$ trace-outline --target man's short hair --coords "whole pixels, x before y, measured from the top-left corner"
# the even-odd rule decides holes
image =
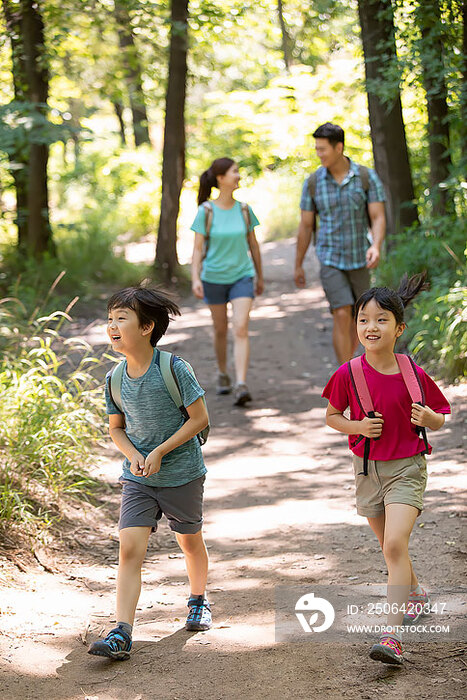
[[[319,126],[313,134],[313,138],[323,138],[328,140],[330,144],[334,146],[338,143],[344,144],[344,130],[340,126],[327,122]]]

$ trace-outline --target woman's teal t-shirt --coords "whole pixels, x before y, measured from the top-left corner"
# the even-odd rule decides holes
[[[213,215],[209,238],[209,245],[207,255],[203,262],[201,277],[203,281],[220,284],[231,284],[244,277],[253,277],[255,273],[254,265],[250,256],[245,222],[242,212],[240,202],[236,201],[233,207],[227,210],[222,209],[212,202]],[[205,209],[201,204],[190,229],[205,236]],[[249,206],[250,218],[252,228],[258,225],[259,221]]]

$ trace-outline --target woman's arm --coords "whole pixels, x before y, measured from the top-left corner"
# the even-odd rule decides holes
[[[197,435],[202,430],[208,425],[208,414],[202,397],[199,397],[195,402],[186,408],[189,418],[174,434],[151,452],[145,460],[142,475],[147,476],[159,472],[162,458],[167,454]]]
[[[254,230],[251,230],[248,234],[248,242],[252,257],[256,272],[256,294],[261,295],[264,289],[264,284],[262,268],[262,264],[260,250],[259,246]]]
[[[191,269],[192,275],[192,291],[197,298],[203,298],[204,294],[203,290],[203,286],[200,278],[204,244],[205,237],[199,233],[195,233],[194,247],[193,252]]]

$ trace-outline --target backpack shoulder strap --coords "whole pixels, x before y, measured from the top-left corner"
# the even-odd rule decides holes
[[[364,374],[362,357],[358,357],[351,359],[348,363],[348,367],[352,388],[362,411],[366,416],[375,417],[369,415],[374,412],[374,409],[371,396],[368,387]]]
[[[369,174],[367,166],[359,165],[359,174],[363,189],[366,195],[367,196],[368,196],[369,186]]]
[[[156,363],[160,368],[163,380],[169,393],[177,408],[181,409],[183,403],[177,379],[173,369],[174,356],[171,352],[156,349]]]
[[[123,376],[124,369],[126,360],[122,360],[119,364],[114,367],[108,374],[109,378],[108,386],[110,397],[115,406],[122,412],[121,393],[121,387]]]
[[[213,214],[213,209],[211,201],[204,201],[203,205],[205,216],[205,234],[206,242],[209,238],[210,232],[212,224]]]
[[[252,227],[249,207],[247,203],[243,202],[241,202],[241,207],[242,215],[244,219],[246,228],[246,232],[247,236],[252,230]]]
[[[317,171],[313,171],[310,175],[307,182],[308,184],[308,188],[311,199],[314,200],[315,195],[316,191],[317,175]]]
[[[404,381],[413,403],[418,403],[425,406],[425,401],[424,392],[417,372],[413,362],[410,357],[404,354],[395,353],[395,356]]]

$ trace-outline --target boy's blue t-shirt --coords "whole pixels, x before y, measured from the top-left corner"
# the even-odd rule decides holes
[[[154,449],[174,434],[184,424],[184,418],[171,397],[163,380],[160,369],[155,361],[155,352],[152,362],[145,374],[136,378],[129,378],[126,369],[126,360],[122,379],[121,396],[126,435],[138,451],[145,457]],[[161,487],[173,487],[182,485],[202,476],[206,471],[199,442],[196,436],[163,457],[160,471],[148,477],[136,476],[130,472],[130,461],[126,457],[123,464],[123,478],[150,486]],[[173,366],[179,385],[184,406],[188,407],[205,393],[181,359],[175,356]],[[122,414],[111,400],[108,386],[109,378],[107,378],[105,389],[107,414]]]
[[[202,280],[210,283],[223,284],[231,284],[245,277],[253,277],[256,273],[249,252],[245,220],[242,213],[240,202],[236,201],[233,207],[227,210],[222,209],[212,202],[213,214],[211,227],[209,235],[209,245],[207,255],[203,262],[201,276]],[[190,229],[206,237],[205,220],[205,209],[201,204]],[[251,225],[252,229],[260,223],[251,208],[249,207]]]

